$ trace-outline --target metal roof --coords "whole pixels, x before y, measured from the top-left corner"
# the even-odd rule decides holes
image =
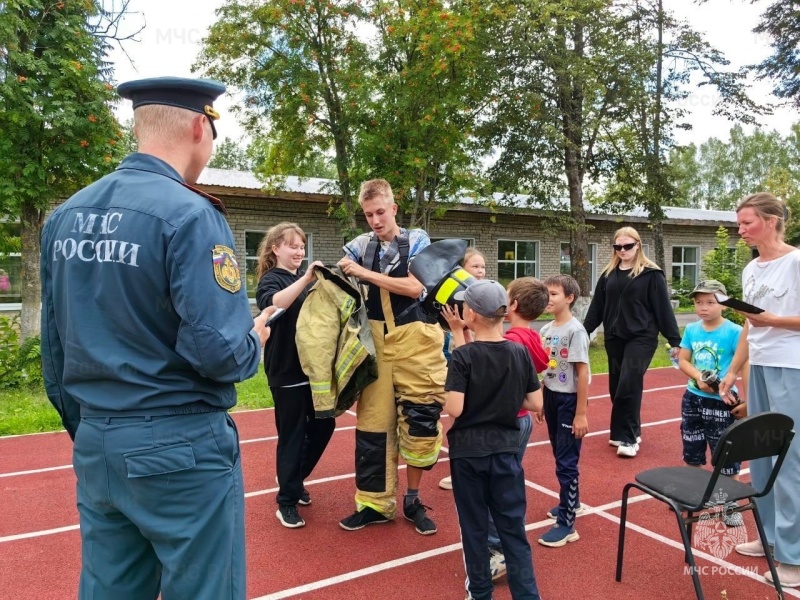
[[[270,184],[260,180],[253,172],[213,168],[205,168],[196,182],[201,185],[252,190],[261,190],[271,185],[282,191],[291,193],[331,195],[337,193],[337,182],[330,179],[292,176],[278,177]],[[663,207],[667,220],[684,221],[688,220],[718,222],[735,224],[737,220],[735,211],[712,210],[676,207]],[[496,206],[501,212],[503,207],[537,209],[563,207],[566,211],[569,202],[563,199],[548,207],[532,204],[529,196],[496,193],[492,196]],[[619,213],[615,216],[642,219],[648,219],[646,211],[639,206],[634,209]],[[458,199],[459,204],[479,206],[487,204],[482,200],[465,195]],[[590,204],[585,204],[585,210],[592,215],[605,215]]]

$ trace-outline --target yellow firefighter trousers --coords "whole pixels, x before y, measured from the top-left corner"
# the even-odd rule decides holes
[[[444,386],[447,368],[443,352],[444,333],[439,325],[414,322],[395,328],[388,291],[380,290],[385,321],[370,320],[370,327],[375,347],[378,366],[378,379],[363,390],[357,405],[357,453],[356,472],[357,490],[355,498],[358,511],[368,506],[390,518],[396,516],[396,500],[398,453],[409,466],[429,468],[436,464],[442,442],[442,427],[438,417],[445,400]],[[378,440],[370,452],[361,452],[359,436]],[[384,455],[384,465],[367,464],[381,459],[380,454]],[[383,486],[374,476],[384,476]],[[381,441],[385,434],[385,450]],[[371,476],[363,476],[369,471]]]

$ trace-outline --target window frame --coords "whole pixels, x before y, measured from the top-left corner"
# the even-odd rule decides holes
[[[588,242],[589,250],[590,282],[590,290],[588,290],[589,295],[592,295],[597,283],[597,261],[598,243],[594,242]],[[566,245],[570,246],[570,253],[571,251],[571,242],[567,241],[561,241],[559,244],[559,272],[564,274],[563,268],[565,264],[562,259],[563,255],[562,247]],[[571,274],[571,260],[568,264],[570,269],[566,274]]]
[[[680,266],[680,275],[676,281],[688,280],[685,274],[685,266],[690,265],[695,266],[695,274],[694,281],[691,282],[694,287],[700,281],[701,261],[701,246],[688,244],[674,244],[670,246],[670,254],[671,262],[670,266],[671,282],[675,282],[676,278],[674,272],[676,266]],[[686,262],[683,250],[689,248],[696,249],[696,262]],[[676,248],[681,248],[681,260],[676,262],[674,259],[674,252]]]
[[[500,264],[515,264],[514,272],[515,274],[514,279],[518,277],[516,266],[518,264],[534,263],[534,272],[533,276],[539,278],[541,269],[541,241],[533,239],[496,238],[496,251],[495,253],[497,280],[500,281]],[[500,259],[500,244],[503,242],[513,242],[515,246],[514,249],[515,257],[519,254],[516,244],[523,243],[528,243],[535,244],[535,248],[534,252],[535,258],[532,260],[525,260],[521,261],[515,258],[514,260]]]

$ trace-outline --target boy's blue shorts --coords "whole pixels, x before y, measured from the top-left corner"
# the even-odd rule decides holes
[[[683,442],[683,461],[689,465],[706,465],[706,447],[713,453],[722,434],[735,420],[727,406],[721,399],[716,399],[700,396],[687,389],[682,399],[681,414],[682,418],[681,427]],[[738,474],[740,470],[740,463],[736,463],[730,467],[721,469],[721,473],[728,476],[732,476]]]

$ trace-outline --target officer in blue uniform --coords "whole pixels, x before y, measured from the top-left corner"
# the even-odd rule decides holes
[[[73,456],[82,542],[81,599],[136,600],[161,597],[165,600],[245,599],[244,499],[237,430],[227,411],[236,403],[235,383],[255,375],[269,330],[265,325],[272,308],[253,319],[241,279],[232,235],[222,202],[191,187],[209,160],[215,135],[213,102],[226,88],[216,81],[157,77],[119,85],[119,95],[133,101],[136,133],[140,151],[125,158],[117,170],[74,195],[54,211],[43,228],[41,250],[42,312],[42,354],[47,393],[74,442]]]

